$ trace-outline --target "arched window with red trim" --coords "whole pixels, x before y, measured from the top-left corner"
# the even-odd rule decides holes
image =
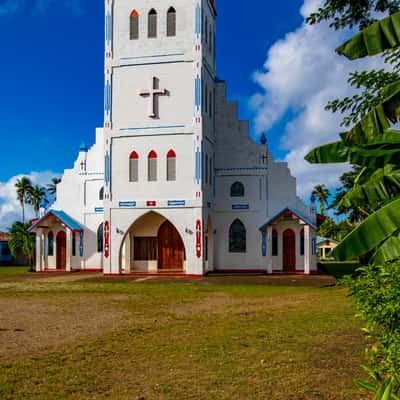
[[[156,38],[157,36],[157,13],[155,9],[151,9],[148,14],[148,38]]]
[[[139,13],[135,10],[133,10],[130,16],[130,40],[135,40],[139,39]]]
[[[272,256],[278,256],[278,233],[276,229],[275,228],[272,232]]]
[[[129,181],[132,182],[138,182],[138,178],[139,172],[138,167],[139,169],[139,157],[137,152],[136,151],[132,151],[130,155],[129,162]]]
[[[149,152],[148,157],[148,181],[150,182],[157,181],[157,153],[153,150]]]
[[[299,245],[300,251],[300,255],[303,256],[304,256],[305,252],[305,241],[304,230],[303,228],[300,232],[300,247]]]
[[[167,154],[167,181],[175,181],[176,179],[176,155],[175,151],[171,149]]]

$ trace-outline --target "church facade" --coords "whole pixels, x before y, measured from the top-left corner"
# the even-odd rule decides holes
[[[96,142],[90,149],[82,144],[74,168],[65,170],[61,182],[57,187],[57,200],[30,229],[36,233],[37,271],[56,270],[102,271],[108,275],[133,274],[169,274],[201,276],[211,271],[260,271],[270,273],[312,273],[316,271],[316,218],[314,206],[308,207],[296,196],[296,182],[285,163],[275,162],[270,154],[264,135],[258,143],[249,138],[248,123],[237,118],[237,103],[227,100],[225,83],[216,77],[216,6],[213,0],[105,0],[105,76],[104,127],[96,130]]]

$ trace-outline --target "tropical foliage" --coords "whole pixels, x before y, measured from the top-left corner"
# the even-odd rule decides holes
[[[17,198],[20,203],[22,210],[22,221],[24,224],[25,220],[25,204],[30,202],[30,192],[32,187],[32,183],[29,178],[26,177],[22,177],[16,181],[15,186],[17,193]]]
[[[18,253],[20,251],[25,255],[32,270],[33,270],[34,257],[35,249],[35,235],[29,232],[28,230],[31,225],[28,223],[15,222],[12,226],[9,231],[11,238],[9,242],[9,246],[11,254],[15,257]]]
[[[313,188],[312,196],[313,196],[318,200],[320,209],[320,213],[323,217],[325,214],[325,207],[328,203],[328,200],[330,196],[330,192],[326,186],[327,185],[318,185]]]
[[[382,70],[365,73],[356,73],[350,77],[350,84],[366,89],[360,96],[331,102],[327,108],[333,111],[351,112],[341,125],[348,126],[355,122],[354,128],[340,134],[340,140],[315,149],[305,157],[311,163],[332,163],[349,162],[357,167],[357,173],[341,195],[336,204],[338,208],[347,209],[358,207],[367,217],[342,241],[332,254],[337,260],[346,260],[368,256],[370,265],[361,270],[357,279],[350,282],[351,292],[361,316],[366,324],[364,331],[371,342],[366,354],[370,366],[368,370],[373,382],[359,381],[359,385],[373,392],[376,400],[398,400],[400,389],[400,183],[400,131],[390,129],[392,124],[398,123],[400,112],[400,79],[397,75],[399,71],[400,23],[399,1],[379,0],[326,0],[324,8],[310,16],[309,23],[333,19],[331,26],[337,29],[358,24],[362,30],[336,50],[350,60],[385,53],[385,61],[395,66],[392,74]],[[390,15],[380,21],[373,22],[373,11],[387,11]]]

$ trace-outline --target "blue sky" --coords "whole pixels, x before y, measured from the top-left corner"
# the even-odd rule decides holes
[[[95,126],[102,126],[103,74],[103,1],[77,0],[74,8],[69,1],[13,1],[8,13],[4,8],[8,3],[0,0],[0,34],[2,38],[2,62],[0,66],[2,106],[0,110],[1,126],[0,131],[6,145],[2,153],[2,167],[0,171],[0,181],[5,181],[17,174],[43,170],[60,171],[72,164],[81,140],[93,143]],[[231,2],[220,0],[218,6],[220,17],[218,23],[218,75],[228,81],[229,96],[242,102],[241,113],[243,117],[248,117],[247,100],[257,89],[250,76],[264,61],[269,47],[280,37],[301,23],[302,19],[299,12],[301,1],[295,0],[276,2],[252,1],[254,8],[241,8],[240,15],[244,25],[240,31],[231,22],[237,18],[237,9],[231,6]]]
[[[104,8],[102,0],[0,0],[0,30],[2,49],[0,100],[0,135],[3,140],[0,175],[0,231],[10,225],[19,215],[19,206],[15,199],[14,183],[18,176],[27,175],[36,183],[43,185],[53,176],[72,166],[81,142],[94,143],[95,128],[103,126],[103,35]],[[370,59],[351,63],[335,54],[334,50],[349,34],[345,32],[335,32],[325,24],[311,27],[304,24],[304,17],[322,5],[323,0],[283,0],[276,2],[261,0],[252,0],[249,7],[241,7],[240,11],[227,0],[218,0],[218,34],[217,38],[218,76],[227,81],[229,99],[239,101],[240,118],[249,119],[253,136],[266,131],[270,149],[275,159],[287,162],[292,174],[297,177],[299,195],[307,200],[314,185],[325,182],[332,190],[338,185],[338,177],[348,167],[338,166],[311,166],[304,161],[304,155],[316,145],[337,140],[341,117],[325,112],[324,107],[329,100],[353,94],[346,83],[348,73],[352,70],[381,65],[376,60]]]

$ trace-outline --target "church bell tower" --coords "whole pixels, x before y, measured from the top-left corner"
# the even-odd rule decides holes
[[[205,169],[210,177],[206,180],[212,182],[215,102],[215,49],[216,9],[214,0],[105,0],[105,77],[104,100],[104,161],[105,165],[104,216],[104,273],[121,273],[121,241],[132,222],[151,211],[165,215],[178,227],[186,248],[186,256],[194,273],[203,274],[202,236],[198,238],[199,222],[203,230],[206,209],[212,209],[212,186],[204,182]]]

